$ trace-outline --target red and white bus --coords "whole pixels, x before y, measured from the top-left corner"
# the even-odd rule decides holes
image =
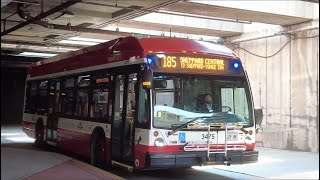
[[[249,82],[240,60],[236,54],[226,47],[206,42],[185,39],[169,38],[154,38],[138,39],[134,37],[123,37],[77,51],[59,55],[38,63],[38,65],[29,68],[26,86],[25,106],[22,126],[25,133],[29,136],[36,139],[35,143],[39,145],[46,143],[87,157],[93,165],[120,165],[132,170],[140,170],[181,167],[219,163],[229,164],[254,162],[258,160],[258,151],[254,150],[256,126],[261,124],[262,118],[262,108],[253,109],[253,102]]]

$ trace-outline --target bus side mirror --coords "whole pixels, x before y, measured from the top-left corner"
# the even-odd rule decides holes
[[[263,114],[262,107],[255,107],[254,109],[255,121],[256,125],[259,125],[260,126],[262,122],[263,118]]]
[[[146,66],[142,72],[142,86],[144,89],[148,89],[152,88],[153,78],[153,72],[151,68],[148,68]]]

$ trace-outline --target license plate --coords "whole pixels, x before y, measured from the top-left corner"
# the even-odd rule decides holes
[[[227,140],[230,141],[238,140],[238,132],[227,132]]]

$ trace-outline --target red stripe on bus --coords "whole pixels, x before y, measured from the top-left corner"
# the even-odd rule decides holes
[[[59,128],[58,133],[58,135],[57,146],[65,150],[67,150],[84,156],[88,158],[90,158],[91,154],[90,155],[91,141],[91,134],[84,133],[71,130],[70,130]],[[111,150],[110,146],[111,142],[110,138],[106,137],[105,141],[106,145],[106,152],[105,150],[106,156],[106,160],[107,162],[111,160]]]

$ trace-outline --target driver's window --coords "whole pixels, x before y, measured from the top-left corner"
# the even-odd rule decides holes
[[[221,103],[222,107],[226,106],[231,108],[231,112],[234,113],[234,95],[233,88],[221,88]]]

